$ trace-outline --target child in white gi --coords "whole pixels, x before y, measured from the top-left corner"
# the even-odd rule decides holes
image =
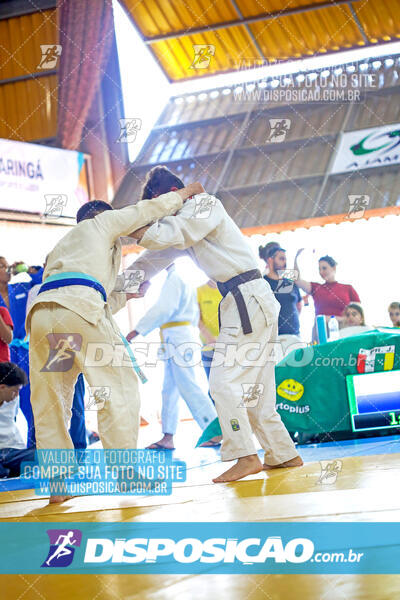
[[[183,200],[202,189],[201,184],[193,184],[184,189],[166,194],[157,199],[114,211],[106,202],[96,201],[83,205],[77,215],[78,224],[65,235],[48,255],[43,284],[27,315],[26,328],[30,333],[31,399],[34,416],[38,448],[74,448],[68,430],[75,382],[79,372],[83,373],[90,386],[109,390],[109,396],[98,416],[99,433],[104,448],[136,448],[139,420],[139,397],[137,379],[133,369],[115,360],[116,352],[123,342],[118,328],[111,316],[124,306],[128,298],[126,294],[113,292],[121,260],[121,236],[128,236],[136,229],[167,215],[171,215],[181,208]],[[111,350],[112,359],[109,364],[100,368],[87,358],[90,345],[103,346],[105,351]],[[57,498],[52,501],[63,501],[63,497]],[[58,352],[59,360],[53,361]]]
[[[217,340],[216,349],[235,345],[237,353],[236,361],[224,361],[224,357],[216,350],[210,372],[210,393],[215,402],[223,436],[221,454],[223,462],[238,459],[236,464],[213,481],[218,482],[234,481],[269,468],[299,466],[303,463],[275,407],[276,399],[274,368],[274,360],[265,356],[270,350],[269,341],[276,341],[279,306],[268,284],[257,269],[256,259],[242,234],[217,198],[203,193],[190,199],[175,216],[164,218],[148,228],[137,231],[134,235],[147,250],[129,268],[145,270],[147,280],[181,255],[189,255],[210,278],[216,281],[223,297],[220,306],[220,333]],[[183,182],[164,167],[156,167],[149,172],[142,198],[153,198],[172,189],[182,188]],[[252,438],[254,433],[265,452],[264,465],[259,460]],[[256,390],[259,399],[253,397]]]
[[[162,411],[161,416],[163,436],[161,440],[150,445],[149,449],[174,449],[174,436],[178,425],[179,407],[179,397],[183,398],[197,423],[203,431],[218,416],[209,396],[205,394],[197,382],[194,367],[191,363],[193,356],[187,357],[187,350],[196,346],[195,332],[199,319],[199,311],[194,291],[177,273],[174,263],[167,268],[167,277],[161,290],[159,300],[151,307],[127,336],[128,342],[139,334],[145,336],[159,326],[162,333],[162,339],[166,346],[166,354],[164,362],[164,378],[162,390]],[[211,446],[218,444],[221,439],[216,439],[204,445]]]

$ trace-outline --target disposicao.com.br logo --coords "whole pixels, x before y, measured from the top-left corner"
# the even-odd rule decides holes
[[[172,559],[178,563],[233,563],[237,561],[244,564],[265,563],[269,558],[279,563],[291,562],[298,563],[309,561],[314,553],[314,543],[308,538],[295,538],[289,541],[284,545],[280,536],[273,536],[265,539],[259,538],[248,538],[243,540],[223,538],[210,538],[203,541],[197,538],[183,538],[177,541],[170,538],[136,538],[112,540],[91,538],[87,542],[84,563],[104,563],[110,561],[114,563],[151,563],[162,562],[166,559]]]
[[[187,537],[177,540],[170,538],[87,538],[83,560],[85,566],[106,564],[123,565],[144,563],[156,565],[174,564],[176,565],[227,564],[252,565],[269,563],[284,564],[298,564],[310,561],[320,563],[359,562],[363,554],[355,552],[351,549],[346,552],[315,552],[314,542],[308,538],[293,538],[284,543],[281,536],[270,536],[266,538],[251,537],[242,539],[224,538],[210,538],[203,540],[192,537]],[[41,567],[66,567],[72,563],[75,545],[79,546],[81,539],[79,530],[49,530],[48,534],[50,538],[50,551]]]
[[[80,522],[59,523],[33,522],[5,522],[0,524],[3,553],[0,563],[0,573],[9,574],[123,574],[198,574],[208,572],[219,574],[257,573],[304,574],[330,573],[345,574],[397,573],[400,562],[400,523],[348,522],[287,522],[275,523],[266,521],[246,522]]]

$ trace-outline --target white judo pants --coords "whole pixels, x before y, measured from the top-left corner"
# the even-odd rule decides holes
[[[29,352],[30,362],[31,400],[35,424],[37,445],[39,449],[74,448],[68,431],[75,383],[78,376],[82,371],[89,386],[109,388],[109,397],[98,412],[99,434],[104,448],[127,449],[136,448],[138,434],[140,401],[136,374],[128,361],[111,361],[108,366],[87,366],[86,355],[88,344],[98,345],[106,343],[112,346],[113,356],[119,356],[115,351],[117,346],[121,347],[122,343],[117,326],[105,309],[104,314],[96,326],[91,324],[75,313],[55,303],[42,303],[32,308]],[[49,343],[47,334],[80,334],[82,342],[81,347],[75,353],[72,365],[66,371],[42,371],[49,358]],[[121,365],[114,367],[113,362]]]
[[[257,279],[239,286],[246,304],[253,332],[244,336],[238,311],[233,295],[229,293],[222,299],[220,307],[221,328],[216,344],[210,375],[210,392],[215,403],[223,435],[221,457],[224,462],[257,453],[253,440],[253,432],[265,452],[264,464],[276,465],[292,459],[298,455],[294,445],[276,410],[275,367],[274,353],[276,355],[277,326],[280,307],[265,279]]]
[[[165,362],[164,378],[162,390],[162,411],[161,415],[163,432],[174,435],[177,429],[179,414],[179,398],[182,397],[200,428],[204,430],[217,416],[214,405],[208,395],[204,392],[196,381],[196,377],[194,365],[200,356],[200,345],[195,339],[192,326],[178,326],[164,329],[163,334],[167,355]],[[197,347],[197,352],[193,353],[193,349]]]

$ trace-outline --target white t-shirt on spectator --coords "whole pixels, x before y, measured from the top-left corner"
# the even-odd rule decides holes
[[[10,402],[4,402],[0,407],[0,449],[6,448],[25,449],[26,445],[23,440],[15,421],[15,417],[17,413],[19,405],[19,400],[18,397]]]

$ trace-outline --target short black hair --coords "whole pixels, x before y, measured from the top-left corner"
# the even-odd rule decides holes
[[[76,215],[76,219],[77,223],[79,223],[84,220],[93,218],[97,213],[102,212],[106,210],[113,210],[112,206],[106,202],[99,200],[94,200],[85,203],[78,210]]]
[[[11,362],[0,362],[0,385],[2,384],[10,387],[18,385],[25,386],[28,382],[28,378],[24,370],[23,370],[17,365]]]
[[[184,184],[180,178],[169,170],[166,166],[158,165],[150,170],[147,174],[145,183],[142,192],[141,200],[149,199],[168,192],[175,186],[178,190],[184,188]]]
[[[331,256],[327,255],[325,255],[319,259],[319,262],[324,261],[328,263],[331,267],[335,267],[337,264],[337,263]]]

